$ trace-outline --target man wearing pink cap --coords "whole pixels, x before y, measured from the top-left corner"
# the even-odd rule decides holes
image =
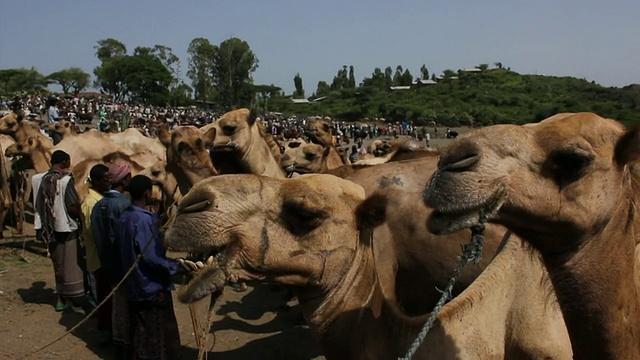
[[[131,203],[129,197],[124,194],[128,189],[131,178],[131,172],[129,164],[124,161],[110,165],[105,177],[110,185],[110,190],[104,193],[104,197],[96,203],[92,211],[91,218],[95,243],[102,268],[107,274],[110,281],[109,286],[114,287],[123,277],[116,234],[116,227],[119,217]],[[120,287],[115,293],[112,300],[112,341],[119,346],[121,351],[119,358],[124,359],[130,358],[131,340],[128,300],[126,289]]]

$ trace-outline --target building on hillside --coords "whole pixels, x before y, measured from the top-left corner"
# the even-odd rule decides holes
[[[437,83],[436,81],[429,79],[418,79],[411,83],[415,86],[421,86],[436,85]]]

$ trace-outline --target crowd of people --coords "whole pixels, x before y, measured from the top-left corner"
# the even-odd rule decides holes
[[[88,302],[90,310],[104,302],[96,311],[97,328],[105,335],[104,342],[112,344],[120,359],[173,359],[179,357],[180,339],[171,294],[174,289],[172,276],[178,273],[180,266],[176,261],[166,257],[159,230],[158,216],[150,210],[152,181],[144,175],[131,176],[130,166],[123,162],[110,165],[96,164],[90,171],[90,192],[81,203],[74,184],[74,179],[69,170],[71,162],[70,155],[58,149],[51,155],[51,170],[33,176],[32,181],[35,210],[37,238],[46,243],[54,268],[57,298],[54,309],[63,313]]]

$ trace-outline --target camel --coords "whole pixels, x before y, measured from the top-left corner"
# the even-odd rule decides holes
[[[150,167],[158,161],[166,159],[165,148],[161,142],[157,139],[148,138],[135,128],[129,128],[122,132],[112,133],[101,132],[95,129],[91,129],[82,133],[78,131],[77,126],[69,121],[63,120],[56,123],[46,126],[46,130],[55,132],[61,135],[63,140],[58,146],[60,147],[63,142],[71,144],[90,142],[92,148],[100,149],[105,147],[111,149],[113,144],[118,147],[118,151],[128,155],[133,163],[141,167]]]
[[[390,359],[403,356],[426,320],[426,316],[408,317],[385,294],[385,284],[375,258],[383,255],[374,250],[376,239],[370,231],[386,217],[375,207],[385,200],[374,195],[365,201],[364,189],[354,183],[328,175],[313,174],[291,179],[277,179],[252,175],[226,175],[210,178],[195,185],[179,204],[178,213],[165,232],[165,244],[172,249],[207,255],[199,262],[181,260],[185,267],[194,270],[188,283],[179,289],[178,296],[182,302],[193,302],[222,289],[225,284],[251,280],[270,281],[287,286],[295,292],[311,329],[318,338],[327,359]],[[572,359],[568,337],[552,295],[545,291],[545,272],[538,259],[515,236],[506,236],[502,249],[490,266],[466,291],[446,305],[437,318],[436,324],[420,347],[415,358],[454,359],[508,358],[513,359]]]
[[[165,148],[166,161],[159,160],[141,173],[151,178],[154,183],[162,187],[162,191],[168,204],[179,201],[183,195],[187,193],[191,186],[199,181],[218,174],[213,165],[207,149],[213,142],[216,132],[211,129],[204,134],[197,128],[193,126],[178,126],[171,132],[166,124],[158,131],[158,137]]]
[[[548,272],[567,326],[576,359],[640,359],[640,238],[636,235],[640,222],[637,212],[639,194],[638,179],[629,171],[640,156],[640,128],[626,131],[620,123],[591,113],[557,114],[539,123],[521,126],[497,125],[463,134],[446,149],[440,161],[438,171],[430,178],[423,200],[435,209],[428,221],[429,229],[435,233],[447,233],[471,226],[482,216],[507,227],[520,236],[534,249],[538,251]]]
[[[346,164],[350,164],[350,161],[345,162],[345,157],[338,153],[338,152],[332,143],[332,132],[330,124],[323,120],[308,119],[306,126],[305,133],[309,138],[312,143],[321,145],[326,148],[331,149],[326,159],[328,169],[332,169]],[[348,161],[348,154],[346,158]]]
[[[273,177],[284,178],[285,175],[279,164],[279,147],[272,138],[268,137],[263,126],[256,122],[257,114],[254,110],[244,109],[237,109],[224,114],[221,118],[209,125],[201,128],[201,132],[214,132],[215,136],[211,149],[211,156],[214,166],[221,174],[240,173],[249,173]]]
[[[328,159],[330,152],[330,148],[314,143],[305,143],[295,147],[291,147],[286,150],[280,161],[282,168],[288,173],[292,172],[303,173],[329,173],[343,166],[348,166],[341,163],[339,166],[330,166]],[[435,151],[421,148],[411,141],[399,141],[389,142],[378,140],[373,150],[369,157],[355,162],[354,165],[359,166],[368,166],[384,164],[384,163],[428,156],[438,153]]]
[[[27,139],[26,143],[16,142],[5,149],[5,156],[10,157],[29,157],[31,160],[36,173],[40,173],[48,171],[51,167],[50,163],[51,155],[56,149],[42,143],[41,138],[34,136]],[[74,161],[72,157],[72,164],[71,171],[74,176],[76,189],[81,201],[85,197],[88,192],[88,185],[85,180],[87,179],[92,166],[101,163],[109,164],[118,161],[125,161],[130,164],[132,174],[134,175],[143,170],[125,154],[115,151],[96,159],[89,158],[78,161]],[[30,196],[27,192],[26,197]]]
[[[10,135],[15,141],[22,142],[26,141],[29,137],[36,136],[45,144],[52,147],[54,142],[40,131],[39,123],[26,120],[22,120],[20,115],[12,112],[0,118],[0,134]]]
[[[323,147],[322,145],[311,143],[305,143],[293,148],[289,147],[282,156],[280,160],[280,165],[285,172],[289,173],[293,172],[302,173],[323,173],[329,170],[327,162],[327,158],[330,152],[330,147]]]

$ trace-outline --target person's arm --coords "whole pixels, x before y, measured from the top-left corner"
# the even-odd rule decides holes
[[[178,263],[165,257],[165,253],[160,240],[160,232],[152,218],[148,218],[142,219],[135,224],[133,224],[135,237],[134,240],[134,247],[138,255],[146,247],[148,242],[150,241],[154,242],[147,247],[142,256],[141,261],[152,267],[165,270],[171,275],[176,274],[179,269]]]

